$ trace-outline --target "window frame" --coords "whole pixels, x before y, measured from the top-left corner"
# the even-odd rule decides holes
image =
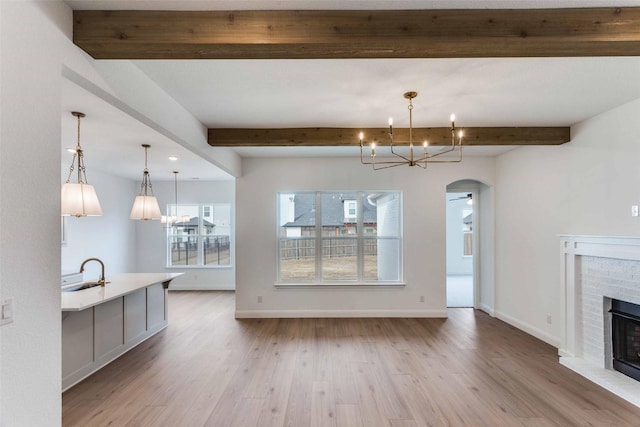
[[[276,200],[277,218],[276,222],[277,270],[276,286],[321,286],[325,285],[354,286],[368,286],[403,285],[403,228],[404,218],[403,195],[402,191],[394,190],[385,190],[381,191],[369,190],[330,191],[320,190],[302,190],[300,191],[281,191],[277,193]],[[364,212],[363,205],[366,199],[366,195],[372,193],[395,194],[399,199],[399,221],[397,235],[389,236],[367,235],[364,225]],[[283,195],[315,194],[315,213],[314,236],[288,237],[281,234],[282,212],[281,201]],[[356,234],[342,233],[329,236],[323,236],[322,211],[322,195],[334,193],[356,193]],[[311,240],[315,240],[315,277],[309,281],[285,281],[282,277],[282,242],[294,240]],[[328,280],[323,277],[323,242],[327,240],[353,240],[356,239],[356,278],[352,280],[341,279],[337,280]],[[382,240],[393,240],[398,242],[397,258],[398,280],[365,279],[365,241],[377,241]]]
[[[166,208],[167,216],[171,216],[172,210],[177,215],[181,207],[197,207],[198,215],[198,225],[196,234],[180,234],[172,233],[173,227],[170,225],[166,225],[165,246],[166,255],[165,268],[170,269],[222,269],[233,268],[234,263],[232,247],[233,237],[232,212],[230,203],[182,203],[177,205],[177,210],[175,204],[167,204]],[[213,215],[217,206],[228,207],[229,211],[229,233],[228,237],[229,243],[229,264],[204,264],[205,255],[204,240],[205,238],[218,235],[212,235],[203,233],[205,207],[211,207],[210,213]],[[184,236],[191,238],[195,238],[197,245],[197,264],[187,265],[172,264],[172,247],[174,238]]]

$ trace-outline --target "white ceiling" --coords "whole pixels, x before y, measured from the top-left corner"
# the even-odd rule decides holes
[[[407,102],[401,95],[410,89],[420,94],[414,101],[414,126],[447,126],[449,113],[456,112],[458,126],[570,126],[619,105],[640,97],[640,57],[612,58],[421,59],[264,60],[227,60],[133,61],[137,66],[207,127],[385,127],[388,116],[394,116],[394,126],[408,127]],[[177,10],[310,9],[523,8],[550,7],[612,7],[613,3],[607,0],[491,0],[419,1],[415,0],[327,1],[281,0],[259,1],[230,0],[224,1],[66,0],[73,9],[153,9]],[[87,165],[93,154],[104,164],[114,162],[123,170],[135,165],[136,176],[141,174],[143,158],[141,126],[121,118],[119,127],[103,131],[110,138],[93,151],[90,145],[86,146]],[[170,151],[182,152],[179,168],[209,180],[213,169],[223,175],[228,176],[162,136],[147,134],[151,141],[150,156],[167,157]],[[235,150],[243,157],[301,156],[358,156],[356,147],[243,148]],[[475,147],[465,150],[465,155],[498,155],[513,147]],[[129,146],[139,145],[137,154],[118,152],[122,139]],[[616,2],[614,6],[640,6],[640,0]],[[157,170],[172,170],[171,165],[160,165]],[[70,128],[75,135],[73,124],[63,123],[63,129]],[[150,158],[152,178],[161,180],[154,172]]]
[[[168,138],[70,81],[63,79],[62,94],[62,140],[61,149],[62,163],[65,173],[70,165],[73,155],[66,150],[75,148],[77,140],[77,120],[70,112],[77,111],[85,113],[86,117],[81,119],[80,134],[89,183],[91,180],[91,171],[95,169],[134,180],[141,180],[144,167],[144,150],[141,145],[146,144],[152,145],[148,150],[148,165],[152,182],[161,181],[174,181],[173,170],[179,171],[178,181],[185,181],[197,178],[201,180],[230,180],[232,177],[210,163]],[[178,161],[169,161],[168,156],[178,157]]]

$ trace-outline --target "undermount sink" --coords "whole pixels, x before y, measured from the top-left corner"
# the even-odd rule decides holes
[[[73,292],[81,290],[87,289],[98,286],[101,286],[101,282],[97,281],[99,282],[85,282],[67,286],[68,287],[62,288],[62,292]],[[107,284],[111,282],[109,282],[104,283]]]

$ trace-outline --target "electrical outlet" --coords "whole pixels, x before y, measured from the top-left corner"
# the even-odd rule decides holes
[[[546,317],[546,320],[548,324],[552,324],[552,316],[548,314]]]
[[[423,302],[421,303],[425,302],[425,297],[424,296],[420,296],[420,302]]]
[[[4,325],[13,322],[13,298],[6,298],[0,301],[0,325]]]
[[[258,296],[257,298],[257,302],[260,303],[264,302],[263,301],[263,297],[262,296]]]
[[[632,217],[638,217],[639,215],[639,209],[638,205],[632,205],[631,209],[631,213]]]

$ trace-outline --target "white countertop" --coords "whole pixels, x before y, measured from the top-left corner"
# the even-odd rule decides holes
[[[104,287],[98,286],[82,290],[67,292],[62,292],[62,301],[61,305],[62,311],[80,311],[85,309],[125,295],[146,287],[159,283],[165,283],[185,273],[128,273],[106,278],[107,283]]]

